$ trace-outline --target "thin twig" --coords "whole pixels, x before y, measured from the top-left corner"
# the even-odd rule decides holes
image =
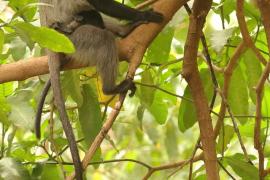
[[[243,12],[243,8],[244,0],[237,0],[237,4],[236,13],[239,26],[239,27],[241,31],[242,37],[243,35],[243,39],[245,42],[247,47],[248,46],[254,52],[256,56],[263,65],[266,65],[267,61],[265,59],[261,54],[254,44],[252,39],[248,31],[247,25],[245,19],[244,13]]]
[[[150,178],[154,173],[158,171],[170,169],[175,168],[179,168],[177,167],[181,168],[189,163],[191,159],[187,159],[189,160],[185,160],[174,163],[169,164],[155,167],[151,167],[148,171],[146,175],[144,176],[143,180],[146,180]],[[203,159],[203,155],[202,154],[197,156],[192,160],[194,161],[198,161]]]
[[[234,178],[232,174],[226,169],[220,161],[218,161],[219,166],[225,171],[228,176],[234,180],[236,180],[236,178]]]
[[[221,97],[223,102],[224,102],[224,103],[231,118],[233,124],[234,130],[238,138],[238,140],[240,144],[242,150],[244,154],[245,158],[247,161],[248,162],[252,164],[252,162],[249,157],[246,149],[241,136],[237,123],[233,114],[227,100],[224,95],[222,91],[221,90],[217,90]]]
[[[135,84],[143,86],[148,87],[154,88],[163,92],[170,95],[183,99],[190,102],[193,102],[192,99],[187,98],[183,96],[172,93],[166,90],[159,87],[160,86],[154,85],[146,84],[138,82],[135,82]]]

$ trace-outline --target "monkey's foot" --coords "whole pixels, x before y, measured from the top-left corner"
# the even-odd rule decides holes
[[[136,91],[136,87],[135,84],[132,79],[128,78],[121,82],[119,86],[121,86],[122,92],[119,93],[125,93],[129,90],[131,91],[129,95],[131,97],[133,97]]]
[[[134,96],[136,89],[136,87],[132,79],[130,78],[123,80],[122,82],[112,89],[110,87],[109,89],[104,86],[103,87],[103,93],[108,95],[119,94],[127,93],[128,89],[129,90],[132,92],[128,95],[131,97]]]

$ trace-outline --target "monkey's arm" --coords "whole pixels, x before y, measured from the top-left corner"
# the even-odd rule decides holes
[[[115,34],[115,35],[123,38],[127,36],[138,26],[142,24],[145,24],[149,22],[145,21],[140,21],[132,22],[127,24],[123,24],[116,20],[115,19],[104,16],[103,15],[103,19],[105,28]]]
[[[87,1],[91,4],[99,11],[110,16],[122,19],[133,21],[142,21],[157,22],[161,22],[163,19],[163,15],[157,12],[151,11],[152,10],[144,11],[139,11],[137,10],[120,3],[113,0],[89,0]]]

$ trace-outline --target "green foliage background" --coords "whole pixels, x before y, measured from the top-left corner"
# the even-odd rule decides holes
[[[95,156],[94,161],[100,161],[116,159],[134,159],[155,166],[171,163],[190,158],[196,143],[199,133],[196,115],[190,91],[181,76],[182,60],[188,25],[188,15],[182,8],[149,47],[142,63],[135,78],[138,89],[134,98],[127,98],[125,104],[110,133]],[[57,113],[54,113],[53,134],[50,130],[49,122],[52,97],[51,92],[47,99],[43,116],[42,129],[43,135],[40,141],[36,139],[33,130],[34,119],[37,103],[43,86],[48,76],[32,77],[26,81],[4,83],[0,85],[0,120],[1,124],[0,157],[0,179],[63,179],[63,172],[73,172],[73,167],[67,164],[71,159],[69,152],[65,151],[67,143]],[[253,136],[255,105],[255,87],[262,72],[263,68],[252,51],[247,50],[242,56],[232,76],[228,98],[229,105],[238,122],[240,133],[250,156],[256,166],[246,163],[244,158],[230,118],[225,119],[224,126],[217,141],[217,150],[220,161],[227,170],[237,179],[258,179],[257,155],[253,147]],[[71,42],[64,36],[51,29],[39,26],[37,6],[42,5],[33,0],[10,0],[0,2],[0,64],[11,63],[31,57],[43,56],[43,47],[59,52],[73,53],[74,48]],[[96,84],[96,77],[88,74],[94,69],[68,71],[63,74],[63,90],[65,95],[68,112],[71,119],[81,152],[86,151],[101,127],[105,117],[104,112],[110,112],[99,99],[99,90]],[[236,22],[235,11],[235,0],[227,0],[220,2],[215,2],[209,15],[205,29],[205,33],[213,63],[216,67],[224,68],[236,47],[241,41],[240,31]],[[89,166],[86,175],[88,179],[140,179],[148,172],[146,168],[132,162],[116,162]],[[245,3],[245,13],[250,34],[256,41],[256,45],[267,59],[268,55],[263,26],[261,28],[260,15],[251,3]],[[265,143],[265,158],[269,160],[270,153],[269,138],[268,139],[270,90],[269,81],[265,85],[262,111],[263,115],[262,138]],[[209,70],[203,56],[199,55],[198,60],[201,77],[209,102],[212,98],[214,89],[211,79]],[[151,179],[187,179],[190,167],[186,166],[181,170],[173,169],[156,172]],[[205,170],[202,162],[194,163],[193,177],[197,180],[205,179]],[[127,63],[121,63],[120,68],[119,79],[124,79],[127,67]],[[222,88],[223,82],[223,73],[216,72],[219,84]],[[213,110],[215,112],[219,111],[221,99],[218,97]],[[221,179],[228,179],[228,175],[220,168]],[[127,3],[131,6],[137,5],[141,0],[133,0]],[[226,28],[222,29],[222,16],[224,17]],[[219,118],[212,112],[213,123]],[[269,161],[267,161],[267,167],[270,167]]]

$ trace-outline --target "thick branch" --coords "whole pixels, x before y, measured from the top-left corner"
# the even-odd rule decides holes
[[[197,65],[197,60],[198,46],[200,38],[202,34],[202,29],[204,25],[206,15],[207,15],[210,9],[212,2],[211,0],[199,1],[201,0],[195,0],[193,7],[193,11],[190,17],[190,21],[187,39],[185,46],[184,58],[183,69],[183,75],[187,82],[190,88],[193,97],[200,129],[202,146],[203,146],[204,158],[207,176],[207,179],[211,180],[215,180],[219,179],[217,159],[216,157],[214,135],[212,121],[209,112],[209,108],[207,99],[204,93],[203,86],[200,77]]]

